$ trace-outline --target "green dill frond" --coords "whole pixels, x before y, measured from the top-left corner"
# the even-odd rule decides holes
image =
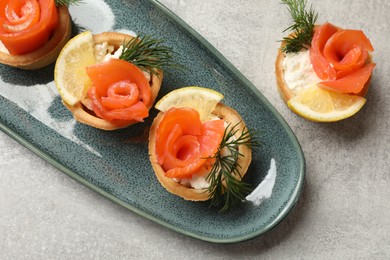
[[[70,5],[76,5],[82,3],[82,0],[55,0],[56,7],[57,6],[66,6],[68,7]]]
[[[238,147],[244,145],[250,148],[260,145],[246,127],[241,130],[238,127],[239,123],[233,126],[229,125],[225,130],[221,144],[216,154],[211,158],[215,158],[215,161],[209,173],[205,179],[211,183],[207,191],[209,192],[212,206],[216,206],[221,207],[220,212],[224,212],[239,202],[244,200],[246,195],[252,190],[252,187],[248,184],[241,181],[242,177],[240,173],[241,167],[237,160],[244,155],[240,153]],[[223,149],[227,149],[227,155],[223,156],[222,151]]]
[[[182,68],[179,64],[174,62],[173,55],[174,51],[169,47],[164,46],[164,40],[155,39],[150,36],[146,35],[137,35],[137,36],[128,41],[123,43],[123,50],[120,59],[124,60],[131,63],[144,70],[152,73],[158,76],[157,70],[162,70],[163,67],[171,67]]]
[[[294,52],[298,52],[302,49],[307,49],[310,47],[312,38],[314,33],[314,28],[319,14],[315,12],[311,6],[307,12],[306,7],[306,0],[282,0],[282,4],[286,4],[290,13],[294,23],[282,32],[292,31],[292,36],[283,38],[285,45],[283,46],[281,51],[285,53]]]

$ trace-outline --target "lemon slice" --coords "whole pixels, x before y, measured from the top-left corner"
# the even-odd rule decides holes
[[[321,122],[332,122],[341,120],[349,117],[355,114],[362,108],[366,101],[365,97],[350,94],[346,94],[327,90],[321,88],[316,85],[313,85],[299,93],[288,101],[287,103],[290,109],[302,117],[312,121]]]
[[[173,107],[179,108],[184,107],[189,107],[195,109],[199,112],[201,121],[203,121],[207,119],[218,103],[222,100],[224,96],[220,93],[214,90],[206,88],[194,86],[190,86],[173,90],[163,97],[156,103],[155,108],[163,112],[168,110]]]
[[[90,65],[95,64],[93,35],[89,30],[76,36],[69,41],[68,42],[61,51],[56,61],[54,73],[54,80],[59,93],[63,100],[63,101],[72,106],[74,105],[85,97],[90,86],[91,82],[86,72],[85,68]]]

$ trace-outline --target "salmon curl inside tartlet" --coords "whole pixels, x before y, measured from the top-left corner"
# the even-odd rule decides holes
[[[146,72],[134,65],[117,57],[112,57],[107,60],[102,60],[107,53],[99,54],[95,47],[95,55],[96,63],[86,68],[88,74],[91,78],[92,84],[83,98],[78,102],[73,105],[63,102],[66,107],[71,111],[74,117],[78,122],[103,130],[111,131],[127,127],[136,123],[142,122],[148,115],[149,110],[153,105],[160,89],[163,77],[163,70],[156,70],[156,74]],[[121,48],[125,41],[129,41],[135,37],[117,32],[105,32],[99,34],[93,35],[93,41],[96,46],[103,45],[107,47],[108,55],[114,55]]]
[[[296,63],[295,65],[303,70],[304,66],[306,71],[305,78],[296,79],[308,85],[316,84],[324,89],[364,97],[369,89],[372,74],[375,64],[373,61],[371,52],[373,51],[371,44],[361,31],[351,30],[345,30],[328,23],[315,26],[315,36],[317,37],[312,40],[312,44],[321,47],[302,49],[301,52],[308,52],[309,62],[308,64],[301,63],[301,64]],[[348,39],[360,41],[364,47],[362,51],[364,54],[360,55],[360,59],[364,59],[358,64],[351,62],[351,65],[345,65],[343,69],[336,71],[330,61],[323,57],[325,43],[331,36],[339,31],[339,36],[344,34],[345,41],[348,41]],[[278,51],[275,63],[275,72],[278,91],[282,99],[287,102],[301,91],[303,87],[293,88],[286,78],[286,66],[284,63],[288,55],[282,51],[286,44],[283,40]],[[330,40],[327,49],[332,50],[334,54],[329,54],[330,51],[328,51],[327,57],[338,54],[343,53],[347,55],[346,47],[342,45],[338,45],[335,40]],[[356,48],[356,52],[359,42],[355,47],[351,42],[351,48]],[[290,39],[296,35],[293,33],[288,36]],[[312,83],[307,79],[313,78]],[[325,36],[326,34],[330,35],[327,39]],[[308,77],[309,74],[317,75]],[[343,36],[337,38],[341,40]],[[355,50],[350,49],[351,53]],[[332,63],[336,62],[333,58]]]
[[[14,46],[15,38],[12,34],[7,35],[5,32],[4,36],[0,36],[0,58],[0,63],[13,67],[25,70],[36,70],[47,66],[55,61],[61,50],[69,39],[70,39],[72,30],[71,19],[67,6],[60,6],[58,7],[53,7],[57,9],[55,26],[53,30],[48,32],[47,40],[41,38],[40,34],[35,37],[37,41],[43,41],[43,43],[37,43],[37,46],[31,50],[19,50],[19,46],[15,51],[7,49],[6,45],[7,45],[6,41],[10,40]],[[19,42],[15,45],[21,45],[21,48],[32,46],[34,44],[29,38],[24,42]],[[47,10],[45,6],[44,11]],[[1,40],[3,38],[4,44]]]
[[[292,31],[288,36],[283,38],[275,63],[275,69],[277,86],[281,97],[292,111],[305,119],[316,122],[336,122],[351,117],[361,110],[366,102],[365,96],[369,87],[372,74],[376,64],[372,62],[372,53],[374,48],[369,39],[362,30],[346,29],[336,26],[328,22],[317,24],[318,13],[311,7],[306,9],[306,2],[301,0],[281,1],[287,5],[292,19],[292,24],[284,31]]]
[[[149,134],[149,142],[148,146],[151,165],[158,180],[167,191],[186,200],[193,201],[206,201],[211,199],[209,190],[205,187],[194,187],[190,184],[190,180],[194,178],[203,178],[202,182],[207,186],[207,182],[205,179],[209,172],[213,161],[209,157],[214,155],[220,144],[221,139],[226,127],[236,125],[238,130],[235,136],[239,134],[246,126],[240,115],[236,111],[230,107],[219,102],[211,114],[213,120],[202,122],[199,131],[197,124],[192,125],[197,119],[191,116],[192,110],[189,110],[188,115],[178,111],[176,116],[180,122],[170,130],[169,125],[174,117],[166,118],[167,113],[171,113],[175,108],[169,110],[165,112],[159,112],[151,126]],[[238,157],[236,164],[241,165],[238,167],[239,173],[233,176],[240,181],[246,173],[251,162],[252,158],[252,150],[248,146],[240,145],[236,148],[243,155]],[[202,156],[190,158],[192,156],[191,147],[198,147]],[[176,136],[176,142],[171,145],[169,144],[177,133],[181,136]],[[174,134],[167,138],[165,131],[172,132]],[[164,153],[165,158],[163,164],[161,158],[161,153]],[[164,149],[173,150],[165,153]],[[193,171],[189,168],[195,168],[199,170]],[[167,130],[161,129],[163,124]],[[170,167],[175,164],[177,168]],[[181,129],[176,129],[178,124]],[[202,166],[196,166],[200,162]],[[203,147],[207,147],[205,152]],[[184,176],[180,178],[174,176]],[[163,145],[168,142],[167,146]]]

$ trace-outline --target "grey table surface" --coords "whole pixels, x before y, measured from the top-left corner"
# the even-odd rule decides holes
[[[240,1],[228,0],[199,1],[194,0],[160,0],[164,4],[196,30],[212,44],[255,85],[283,116],[297,136],[306,158],[307,174],[303,192],[297,205],[282,223],[264,235],[243,243],[219,245],[196,240],[169,230],[115,204],[76,182],[0,131],[0,259],[162,259],[168,257],[175,259],[251,259],[255,258],[280,259],[390,259],[390,139],[389,135],[390,101],[389,45],[390,39],[390,1],[374,0],[341,0],[309,1],[320,14],[319,22],[328,21],[347,28],[362,29],[371,40],[375,48],[374,59],[377,64],[367,102],[363,109],[354,117],[337,123],[323,124],[309,122],[293,114],[281,100],[276,89],[274,73],[274,63],[279,40],[284,36],[282,30],[290,24],[289,14],[279,1],[251,0]]]

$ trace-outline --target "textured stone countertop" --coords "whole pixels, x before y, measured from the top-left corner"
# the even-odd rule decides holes
[[[377,64],[367,98],[367,103],[357,115],[341,122],[325,124],[309,122],[293,114],[281,100],[277,92],[274,74],[274,63],[280,39],[284,36],[282,32],[290,23],[289,13],[280,1],[250,0],[240,1],[228,0],[199,1],[195,0],[162,0],[160,1],[190,25],[215,47],[254,84],[275,107],[288,123],[298,138],[306,158],[307,173],[303,192],[296,206],[284,221],[268,233],[252,240],[236,244],[218,245],[197,240],[171,231],[115,204],[75,181],[2,132],[0,132],[0,259],[164,259],[168,256],[172,259],[384,259],[390,259],[390,90],[388,86],[390,81],[390,22],[390,2],[380,0],[362,1],[337,0],[309,1],[320,14],[319,22],[329,21],[337,25],[363,30],[371,40],[375,48],[374,59]]]

